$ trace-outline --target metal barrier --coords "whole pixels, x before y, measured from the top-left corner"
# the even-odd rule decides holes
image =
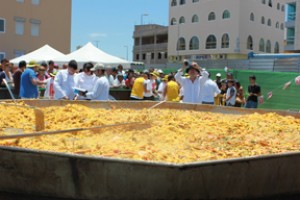
[[[207,69],[224,69],[225,66],[235,70],[258,70],[276,72],[300,72],[300,58],[281,58],[269,59],[255,58],[251,58],[253,59],[241,60],[196,60],[197,63],[201,66]],[[181,67],[181,63],[168,63],[165,68],[172,69],[177,69]]]

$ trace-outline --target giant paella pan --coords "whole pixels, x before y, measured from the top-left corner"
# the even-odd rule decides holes
[[[51,197],[75,199],[237,199],[271,197],[282,195],[300,195],[300,151],[300,114],[280,111],[249,110],[221,107],[171,103],[163,103],[153,109],[154,102],[82,102],[29,100],[15,103],[7,101],[1,104],[0,131],[0,191]]]

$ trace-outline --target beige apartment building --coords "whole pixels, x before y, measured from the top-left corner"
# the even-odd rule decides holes
[[[169,27],[155,24],[151,24],[147,25],[135,25],[134,36],[133,60],[138,62],[142,62],[146,65],[157,66],[155,65],[160,65],[164,64],[168,62],[168,28]]]
[[[0,59],[5,58],[11,59],[23,55],[43,46],[43,45],[48,44],[63,53],[70,53],[71,33],[71,14],[72,4],[71,0],[0,0]]]
[[[285,4],[280,0],[187,0],[169,0],[169,34],[168,51],[170,61],[182,60],[184,58],[196,60],[205,59],[242,59],[246,58],[250,52],[259,53],[275,53],[284,51],[284,33],[285,11]]]
[[[285,51],[288,52],[296,53],[300,53],[300,8],[300,4],[299,0],[285,0],[287,4],[286,5],[286,14],[285,21],[286,19],[285,26],[286,30],[285,37],[285,42],[286,40],[285,47]]]

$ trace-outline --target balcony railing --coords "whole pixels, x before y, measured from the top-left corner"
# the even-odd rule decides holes
[[[294,45],[295,43],[295,37],[293,36],[289,36],[288,38],[287,36],[286,43],[288,45]]]
[[[141,46],[142,50],[143,51],[156,50],[165,50],[163,51],[167,50],[168,46],[168,43],[162,43],[158,44],[151,44],[143,45]],[[134,45],[134,51],[139,51],[140,49],[140,45],[136,45],[135,47]]]

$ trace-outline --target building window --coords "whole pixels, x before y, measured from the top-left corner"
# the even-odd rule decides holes
[[[24,0],[15,0],[19,3],[24,3]]]
[[[32,19],[30,20],[31,26],[31,35],[36,37],[40,35],[40,24],[42,23],[38,20]]]
[[[279,22],[276,22],[276,26],[275,26],[278,30],[279,28]]]
[[[31,26],[31,35],[34,36],[39,36],[40,32],[40,24],[36,24],[32,23]]]
[[[287,28],[286,35],[287,38],[286,39],[287,45],[294,45],[295,41],[295,32],[296,34],[295,29],[294,27],[292,28]]]
[[[186,1],[184,0],[180,0],[180,5],[182,5],[186,4]]]
[[[266,4],[266,0],[262,0],[262,4]]]
[[[154,60],[155,56],[155,54],[153,53],[151,53],[151,59]]]
[[[229,40],[229,35],[228,34],[224,34],[222,37],[222,41],[221,48],[229,48],[230,38]]]
[[[23,35],[24,33],[24,22],[20,21],[15,21],[15,30],[17,35]]]
[[[212,21],[216,19],[216,16],[214,12],[211,12],[208,17],[208,21]]]
[[[254,21],[255,19],[254,14],[252,12],[250,15],[250,21]]]
[[[198,37],[195,36],[191,38],[190,43],[190,47],[189,45],[190,50],[198,50],[199,48],[199,41]]]
[[[20,57],[24,55],[25,55],[25,51],[21,50],[14,50],[14,54],[15,58]]]
[[[199,17],[196,15],[195,14],[192,18],[192,23],[198,23],[199,21]]]
[[[39,5],[40,4],[40,0],[32,0],[32,5]]]
[[[177,6],[177,0],[172,0],[171,5],[172,6]]]
[[[227,10],[226,9],[223,13],[222,17],[223,19],[227,19],[230,18],[230,12]]]
[[[180,17],[179,22],[179,24],[184,24],[185,23],[185,19],[182,15],[182,17]]]
[[[279,53],[280,51],[279,43],[277,42],[276,41],[274,49],[274,53]]]
[[[5,21],[6,23],[5,19],[1,18],[0,19],[0,33],[5,33],[5,23],[6,25]]]
[[[158,58],[159,60],[162,59],[162,53],[158,53]]]
[[[136,60],[139,60],[139,54],[136,54]]]
[[[277,3],[277,10],[280,10],[280,3]]]
[[[252,50],[253,50],[253,40],[252,36],[249,36],[247,42],[247,49]]]
[[[179,38],[178,42],[177,43],[177,50],[186,50],[186,46],[185,39],[183,38]]]
[[[266,44],[266,51],[267,53],[271,53],[271,43],[269,39]]]
[[[269,0],[268,4],[271,8],[273,5],[272,0]]]
[[[259,46],[259,51],[264,52],[265,52],[265,44],[264,39],[260,39]]]
[[[6,58],[6,56],[5,52],[0,52],[0,60],[4,60],[2,59]]]
[[[284,12],[285,12],[285,6],[283,4],[281,7],[281,11]]]
[[[265,24],[265,18],[263,16],[261,19],[261,24]]]
[[[18,35],[24,35],[24,30],[26,19],[24,18],[18,17],[14,17],[15,25],[15,33]]]
[[[284,24],[282,22],[280,27],[282,31],[283,29],[284,31]]]
[[[146,54],[144,52],[142,55],[142,59],[145,60],[146,60]]]
[[[195,3],[200,1],[199,0],[194,0],[191,2]]]
[[[176,25],[177,23],[176,19],[174,18],[172,18],[171,21],[171,25]]]
[[[217,45],[217,41],[215,36],[214,35],[210,35],[210,37],[209,35],[206,41],[206,49],[216,49]]]
[[[272,26],[272,22],[271,19],[268,19],[267,25],[270,26]]]

